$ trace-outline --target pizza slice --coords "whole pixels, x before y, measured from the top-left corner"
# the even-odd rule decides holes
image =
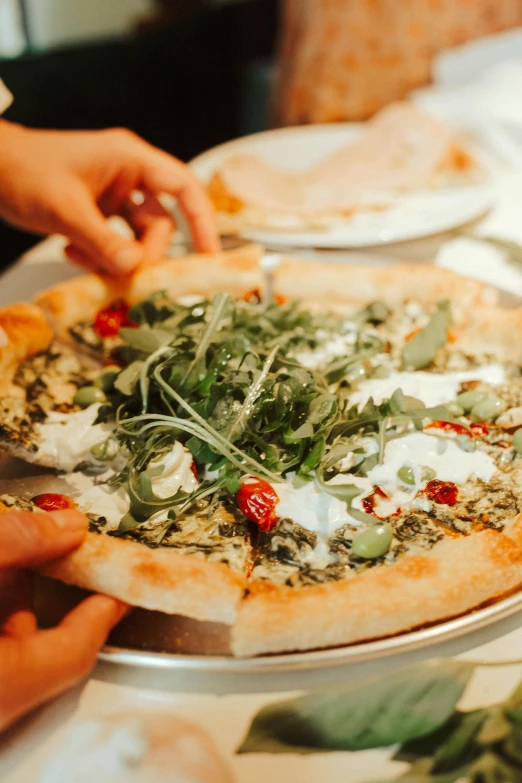
[[[61,466],[72,490],[55,502],[73,503],[91,516],[91,531],[81,549],[44,569],[47,574],[72,584],[112,594],[137,606],[231,625],[231,650],[238,655],[320,647],[388,635],[465,612],[522,585],[522,543],[520,483],[522,437],[513,425],[522,406],[521,351],[513,333],[520,327],[521,312],[496,309],[490,290],[435,268],[422,268],[422,280],[409,266],[383,269],[306,265],[286,260],[276,272],[277,303],[262,303],[263,280],[255,247],[224,257],[173,261],[138,274],[122,292],[94,277],[66,283],[38,297],[38,304],[53,320],[55,337],[83,361],[98,362],[95,375],[78,376],[70,417],[93,410],[110,432],[90,449],[95,462]],[[12,376],[19,388],[35,353],[19,348]],[[51,498],[3,496],[4,506],[24,504],[44,509]],[[100,312],[123,319],[112,334],[99,334]],[[102,390],[102,399],[91,401],[92,388]],[[84,337],[98,331],[99,345]]]

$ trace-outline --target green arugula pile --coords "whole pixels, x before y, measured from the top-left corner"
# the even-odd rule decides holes
[[[239,489],[241,476],[246,473],[276,484],[290,474],[297,485],[313,478],[349,505],[360,490],[353,485],[333,486],[325,484],[345,457],[352,455],[352,474],[363,475],[383,458],[385,442],[412,424],[421,429],[424,418],[451,419],[444,405],[428,410],[421,401],[405,396],[399,388],[390,399],[377,406],[370,399],[361,411],[348,400],[353,383],[378,372],[371,359],[386,349],[375,326],[385,321],[390,311],[379,301],[350,316],[308,312],[295,303],[265,305],[233,299],[224,293],[190,306],[175,302],[159,291],[132,309],[129,318],[139,326],[120,330],[124,343],[116,352],[125,369],[109,371],[104,387],[109,401],[100,409],[100,418],[117,415],[117,438],[132,457],[124,471],[113,480],[113,484],[125,484],[131,499],[131,510],[121,521],[120,532],[127,532],[157,512],[169,508],[169,519],[159,535],[159,542],[174,521],[195,503],[224,490],[233,495]],[[191,451],[198,469],[207,476],[193,493],[180,491],[165,500],[154,496],[149,463],[170,450],[177,439]],[[444,342],[449,320],[448,307],[442,304],[425,328],[405,346],[404,366],[426,366]],[[326,338],[346,333],[347,328],[352,334],[346,354],[325,363],[320,369],[308,370],[297,358],[300,352],[319,351]],[[373,437],[379,445],[375,453],[367,456],[361,438]],[[375,520],[357,510],[353,512],[370,522]]]

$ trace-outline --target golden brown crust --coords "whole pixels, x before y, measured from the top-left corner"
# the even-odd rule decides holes
[[[89,533],[81,547],[65,557],[41,568],[41,573],[70,584],[116,597],[132,605],[171,614],[182,614],[200,620],[208,620],[230,624],[234,622],[244,588],[243,579],[224,565],[181,554],[170,548],[151,549],[140,543],[95,533]]]
[[[0,389],[4,391],[8,389],[18,366],[24,361],[37,353],[46,349],[52,341],[53,333],[44,315],[38,307],[30,304],[15,304],[0,310]]]
[[[231,293],[239,295],[259,285],[260,280],[259,261],[261,250],[258,245],[250,244],[234,250],[212,255],[193,255],[141,268],[130,278],[124,281],[117,281],[92,275],[71,279],[44,291],[36,297],[35,302],[49,317],[57,333],[62,337],[66,336],[67,328],[80,321],[91,319],[99,310],[118,298],[122,298],[132,305],[142,300],[154,291],[163,290],[175,297],[190,294],[208,296],[225,289]]]
[[[497,292],[480,282],[464,278],[448,270],[431,265],[408,264],[404,263],[384,266],[352,264],[337,264],[317,263],[286,258],[276,270],[275,279],[278,293],[313,303],[331,306],[364,305],[379,298],[392,306],[410,298],[428,304],[444,298],[450,298],[459,317],[467,316],[476,307],[495,305],[498,299]]]
[[[522,585],[522,547],[501,533],[489,530],[466,537],[442,541],[426,554],[407,556],[392,566],[373,568],[346,580],[297,589],[258,582],[250,586],[248,595],[241,606],[237,622],[232,630],[232,650],[236,656],[248,656],[281,651],[300,650],[346,644],[400,633],[422,625],[456,616]]]

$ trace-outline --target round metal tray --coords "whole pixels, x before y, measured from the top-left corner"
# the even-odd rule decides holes
[[[107,645],[99,655],[100,660],[110,663],[160,670],[178,670],[214,673],[224,672],[235,675],[289,672],[335,667],[359,663],[392,656],[402,656],[406,653],[435,647],[442,648],[464,636],[468,637],[468,643],[461,645],[451,645],[452,649],[462,650],[485,642],[519,626],[522,622],[522,617],[515,617],[522,609],[522,590],[512,595],[456,618],[396,636],[334,648],[246,658],[235,658],[231,656],[192,655],[143,651]],[[482,633],[490,628],[491,634]]]
[[[392,637],[334,648],[240,659],[225,655],[151,652],[124,646],[106,646],[99,655],[98,676],[113,681],[131,682],[151,688],[230,693],[244,691],[284,690],[325,685],[393,669],[429,657],[465,653],[502,636],[522,626],[522,590],[507,597],[450,620]],[[24,295],[28,297],[49,282],[48,263],[29,267],[15,267],[11,280],[3,277],[2,299],[7,302]],[[9,458],[0,458],[2,476],[13,480],[34,482],[36,468]],[[507,308],[520,306],[522,298],[499,289],[500,305]],[[65,263],[55,263],[55,278],[60,279],[71,275],[71,269]],[[366,256],[367,263],[394,263],[378,257]],[[204,649],[211,649],[207,643]]]

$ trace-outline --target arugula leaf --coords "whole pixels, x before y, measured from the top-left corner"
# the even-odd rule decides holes
[[[114,383],[114,388],[116,389],[126,396],[131,396],[133,393],[139,379],[144,362],[140,360],[135,360],[120,372]]]
[[[451,318],[450,305],[448,300],[439,303],[438,309],[424,328],[407,342],[403,348],[402,353],[403,362],[405,369],[418,370],[427,367],[433,360],[438,350],[446,344]]]
[[[152,353],[158,349],[167,345],[174,339],[174,335],[173,331],[168,331],[159,327],[152,327],[146,324],[136,328],[124,328],[120,329],[120,335],[126,342],[130,346],[134,349],[147,354]]]
[[[474,667],[473,663],[460,660],[438,660],[402,669],[392,674],[330,691],[310,694],[267,706],[256,715],[237,753],[269,752],[274,753],[307,753],[340,750],[358,750],[388,746],[427,735],[446,722],[463,693]]]
[[[308,416],[308,422],[313,425],[317,425],[323,423],[325,419],[328,419],[332,414],[336,412],[338,406],[337,399],[334,394],[320,394],[311,401]]]
[[[225,310],[230,301],[230,297],[224,293],[219,293],[213,297],[212,302],[211,317],[206,330],[198,343],[194,358],[190,364],[182,380],[181,385],[185,385],[188,381],[194,377],[199,381],[204,374],[205,362],[205,355],[214,334],[219,327],[220,322],[225,315]]]

